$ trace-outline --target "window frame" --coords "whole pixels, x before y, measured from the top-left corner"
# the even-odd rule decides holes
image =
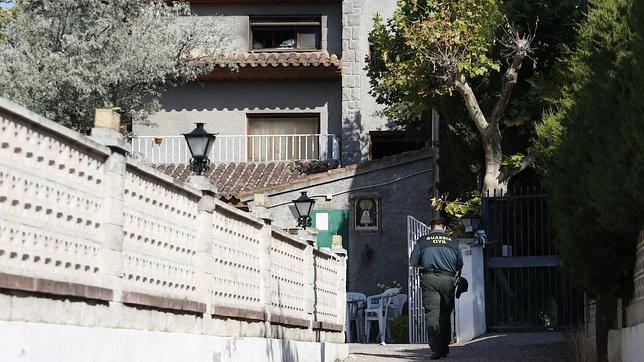
[[[250,15],[248,31],[249,37],[249,45],[248,43],[249,52],[302,52],[321,51],[323,46],[322,43],[322,25],[323,23],[321,14],[309,15],[300,14],[302,15]],[[292,27],[295,35],[296,44],[294,48],[268,48],[254,49],[253,30],[258,27],[276,28],[283,27],[283,28]],[[319,39],[316,40],[316,47],[300,48],[301,40],[301,33],[297,27],[311,28],[315,27],[318,32]],[[279,19],[283,21],[268,21],[270,19]],[[288,21],[288,19],[293,19],[293,21]],[[266,21],[260,21],[265,18]],[[298,21],[297,19],[303,19]],[[319,48],[317,46],[319,42]]]
[[[292,134],[294,136],[310,135],[312,136],[321,134],[321,114],[313,112],[304,112],[300,113],[246,113],[246,135],[251,136],[257,134],[251,134],[251,121],[264,118],[283,119],[298,119],[311,118],[315,123],[316,133],[300,133]],[[262,162],[261,159],[261,151],[257,161],[255,161],[256,159],[254,155],[256,145],[254,144],[247,144],[247,154],[250,162],[251,154],[253,162]],[[291,159],[288,155],[289,148],[287,146],[287,155],[283,160],[285,161],[298,159],[296,158]],[[276,134],[275,136],[291,136],[291,134]],[[318,149],[314,148],[314,152],[321,152],[318,145]],[[300,143],[297,147],[301,147]],[[294,148],[291,148],[292,153]],[[262,147],[260,143],[260,147]]]

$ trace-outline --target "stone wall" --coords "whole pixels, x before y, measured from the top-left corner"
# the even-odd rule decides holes
[[[253,216],[219,201],[209,188],[196,183],[186,184],[129,159],[124,155],[54,123],[0,97],[0,291],[0,321],[33,322],[109,328],[128,328],[147,331],[179,332],[221,336],[241,336],[324,342],[344,342],[345,255],[314,250],[310,234],[292,235],[270,225],[270,220]]]
[[[342,37],[342,117],[343,161],[348,164],[361,162],[368,158],[369,146],[369,131],[389,129],[388,120],[376,114],[381,108],[369,93],[370,89],[369,79],[365,68],[370,49],[368,36],[373,27],[373,18],[377,13],[384,19],[391,17],[396,7],[396,1],[392,0],[371,1],[365,0],[345,0],[342,4],[342,24],[343,28]]]
[[[431,150],[425,149],[347,167],[309,176],[306,180],[265,191],[270,199],[271,210],[276,223],[283,227],[294,227],[296,222],[290,201],[299,197],[301,191],[307,191],[309,196],[316,196],[315,210],[320,211],[347,210],[349,227],[348,240],[343,240],[343,244],[348,246],[348,256],[347,288],[351,291],[364,293],[371,295],[379,293],[378,283],[390,283],[397,280],[406,291],[408,274],[407,247],[407,216],[411,215],[428,224],[432,214],[428,190],[431,184],[432,172]],[[377,198],[380,203],[379,215],[381,222],[378,230],[356,230],[352,223],[355,218],[355,203],[361,197]],[[372,250],[371,256],[364,255],[368,247]],[[330,200],[324,198],[328,194],[333,196]]]

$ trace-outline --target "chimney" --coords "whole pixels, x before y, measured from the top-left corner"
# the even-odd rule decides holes
[[[127,153],[132,149],[126,141],[124,137],[120,132],[120,108],[114,107],[112,108],[97,108],[95,111],[94,127],[92,128],[90,137],[95,141],[110,148],[113,152],[125,155]]]
[[[97,108],[95,111],[94,127],[99,128],[107,128],[112,129],[118,132],[120,125],[120,113],[117,112],[121,110],[117,106],[112,108]]]

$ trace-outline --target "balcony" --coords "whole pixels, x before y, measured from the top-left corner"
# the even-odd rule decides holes
[[[214,163],[243,162],[265,162],[299,160],[317,160],[321,161],[340,160],[340,143],[338,137],[333,134],[293,134],[289,135],[218,135],[208,158]],[[144,162],[154,164],[177,163],[189,163],[190,153],[183,136],[137,136],[132,138],[131,153],[134,158]]]

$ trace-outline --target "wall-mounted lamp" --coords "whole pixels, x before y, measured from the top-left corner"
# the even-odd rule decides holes
[[[297,199],[292,201],[298,214],[298,226],[302,227],[303,230],[311,226],[312,221],[310,215],[310,213],[315,203],[315,200],[307,196],[307,192],[301,192],[301,196]]]

